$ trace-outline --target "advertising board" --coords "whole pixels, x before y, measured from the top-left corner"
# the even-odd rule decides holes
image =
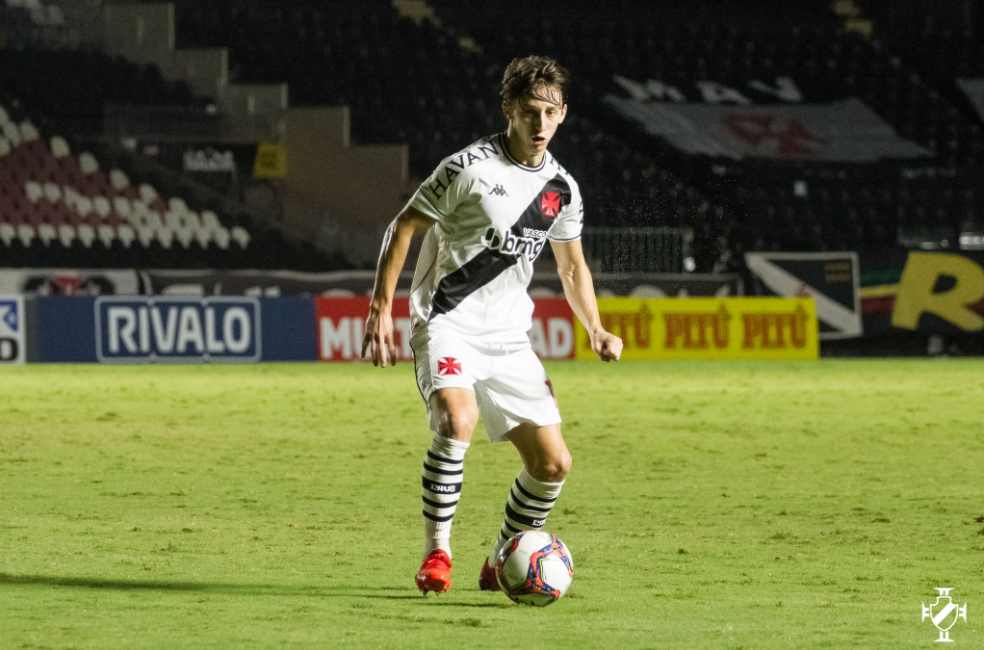
[[[251,363],[261,361],[315,361],[317,357],[314,300],[310,297],[255,298],[243,297],[212,297],[206,298],[101,296],[97,298],[53,296],[33,298],[31,361],[123,364],[146,363]]]
[[[24,302],[22,296],[12,295],[0,295],[0,364],[23,364],[26,359],[26,324]]]
[[[321,361],[356,361],[360,358],[365,322],[369,312],[369,299],[363,298],[340,298],[318,298],[316,305],[318,324],[318,354]],[[574,317],[565,299],[561,298],[534,299],[533,325],[530,333],[531,347],[543,359],[574,359]],[[397,361],[412,361],[413,357],[409,342],[411,326],[408,301],[399,299],[394,302],[392,313],[394,323],[396,354]]]
[[[604,298],[598,300],[602,323],[606,330],[620,337],[624,344],[622,360],[645,359],[817,359],[819,352],[818,328],[814,301],[809,299],[757,298],[716,299],[712,298],[664,299]],[[595,358],[586,329],[577,324],[576,358],[581,359]]]
[[[211,297],[206,299],[101,297],[95,300],[95,322],[96,356],[99,363],[176,363],[221,361],[226,362],[258,362],[262,356],[261,332],[262,325],[259,301],[253,298]]]

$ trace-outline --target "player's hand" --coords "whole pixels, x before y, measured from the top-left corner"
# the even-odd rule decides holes
[[[591,336],[591,342],[592,348],[602,361],[607,362],[619,360],[623,347],[623,343],[620,338],[601,329],[599,332]]]
[[[374,366],[387,367],[387,355],[392,366],[396,364],[396,353],[393,318],[389,309],[372,307],[366,323],[362,347],[361,357],[365,359],[367,350],[371,352],[372,361]]]

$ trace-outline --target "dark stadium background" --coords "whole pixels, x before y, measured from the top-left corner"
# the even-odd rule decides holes
[[[320,276],[289,282],[269,271],[325,272],[373,269],[382,230],[441,158],[504,126],[497,94],[504,66],[514,57],[537,53],[555,57],[574,74],[570,114],[550,149],[581,184],[587,207],[585,248],[593,269],[621,294],[645,283],[700,296],[697,282],[732,277],[736,293],[769,292],[745,264],[744,253],[856,253],[865,336],[824,342],[824,354],[980,354],[981,330],[929,310],[915,327],[898,327],[888,287],[899,285],[910,251],[962,257],[972,266],[966,279],[941,271],[932,292],[944,293],[963,282],[975,288],[984,250],[984,3],[969,0],[796,2],[694,0],[690,2],[506,2],[179,0],[169,4],[80,0],[7,0],[0,4],[0,271],[8,276],[1,291],[29,295],[120,293],[106,270],[138,271],[134,292],[163,291],[167,271],[188,271],[202,293],[319,294],[338,288]],[[731,123],[748,148],[739,155],[694,150],[693,142],[650,132],[613,106],[630,98],[645,106],[742,107],[759,115]],[[847,156],[823,153],[832,140],[811,129],[853,133],[862,117],[882,128],[879,138],[841,142]],[[791,105],[821,110],[811,122],[783,116]],[[849,104],[834,123],[821,108]],[[965,305],[968,314],[984,312],[983,295]]]

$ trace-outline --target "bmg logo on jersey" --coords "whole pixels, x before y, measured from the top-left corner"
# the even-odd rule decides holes
[[[531,263],[537,258],[544,245],[546,232],[525,228],[526,234],[534,234],[543,236],[522,236],[514,234],[508,230],[501,235],[493,228],[489,228],[482,239],[489,249],[519,257],[525,255]]]
[[[23,298],[19,296],[0,296],[0,363],[9,364],[25,363],[25,340],[24,307]]]
[[[95,306],[97,358],[101,363],[190,362],[258,362],[261,357],[261,323],[259,302],[254,298],[212,297],[203,299],[106,297],[97,299]]]

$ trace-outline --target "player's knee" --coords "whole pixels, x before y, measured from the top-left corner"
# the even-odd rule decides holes
[[[461,440],[466,441],[470,440],[471,436],[476,424],[476,420],[470,413],[453,413],[445,411],[439,421],[439,433],[443,436],[457,440]]]
[[[570,471],[572,464],[572,458],[569,452],[565,448],[564,452],[542,459],[533,478],[546,482],[563,482]]]

